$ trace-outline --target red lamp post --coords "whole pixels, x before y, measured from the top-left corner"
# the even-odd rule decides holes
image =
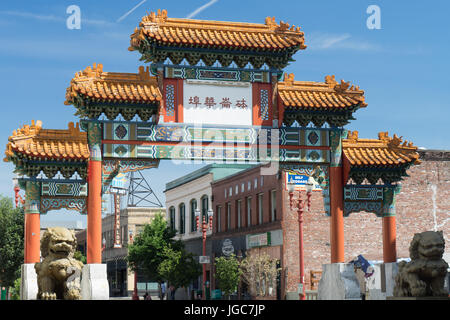
[[[206,233],[208,229],[212,230],[213,210],[209,209],[207,214],[208,214],[209,223],[207,223],[205,218],[203,215],[201,228],[202,236],[203,248],[202,255],[206,257]],[[206,264],[202,262],[203,277],[203,281],[202,285],[203,289],[202,300],[206,300]],[[200,225],[200,211],[198,208],[195,212],[197,228],[198,231],[199,229]]]
[[[302,190],[299,190],[298,196],[297,200],[294,200],[294,196],[295,184],[289,184],[288,186],[290,205],[290,209],[293,210],[296,206],[297,208],[299,227],[299,257],[300,277],[301,293],[299,293],[299,300],[306,300],[305,290],[304,275],[304,259],[303,236],[303,213],[306,205],[309,212],[311,205],[311,200],[313,184],[309,179],[306,185],[306,191],[307,199],[306,204],[302,198]]]

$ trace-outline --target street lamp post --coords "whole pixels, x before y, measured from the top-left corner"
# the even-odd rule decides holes
[[[299,227],[299,259],[300,277],[301,293],[299,293],[299,300],[306,300],[305,292],[304,273],[304,259],[303,236],[303,213],[306,205],[309,212],[311,205],[311,199],[313,184],[309,178],[306,184],[306,193],[307,197],[306,204],[302,197],[302,190],[299,190],[298,196],[297,200],[294,200],[294,196],[295,184],[289,184],[288,186],[290,205],[290,209],[293,210],[296,206],[297,208]]]
[[[209,221],[209,223],[207,223],[205,218],[203,215],[202,220],[201,228],[202,236],[203,251],[202,255],[206,257],[206,233],[208,229],[212,230],[212,226],[213,212],[210,208],[207,213]],[[202,263],[203,277],[203,281],[202,285],[203,289],[202,300],[206,300],[206,267],[205,263]],[[195,214],[196,218],[197,230],[198,232],[200,225],[200,210],[196,208]]]

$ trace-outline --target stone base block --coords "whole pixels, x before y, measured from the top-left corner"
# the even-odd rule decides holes
[[[21,276],[20,299],[22,300],[37,300],[38,288],[37,275],[34,267],[34,263],[29,264],[23,264],[21,267]]]
[[[286,300],[299,300],[299,293],[297,292],[286,292]]]
[[[450,303],[450,297],[428,297],[430,296],[424,297],[397,297],[389,296],[388,295],[387,300],[403,300],[408,301],[427,300],[432,300],[449,301]]]
[[[395,277],[398,272],[398,264],[394,262],[395,263],[385,263],[374,265],[374,272],[372,276],[367,279],[367,292],[366,300],[386,300],[386,297],[393,296],[393,292],[395,284]]]
[[[81,294],[83,300],[109,300],[109,284],[107,278],[107,269],[106,264],[88,264],[83,266],[81,281]]]
[[[333,264],[324,264],[323,267],[322,276],[318,286],[318,300],[361,300],[360,286],[355,273],[353,264],[339,263],[335,263]]]

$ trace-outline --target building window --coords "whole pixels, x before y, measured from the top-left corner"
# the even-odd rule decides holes
[[[251,189],[251,181],[248,181],[247,188],[248,191],[252,190]]]
[[[261,193],[259,194],[258,195],[258,224],[262,224],[263,220],[263,194]]]
[[[231,203],[227,203],[227,207],[226,220],[227,218],[226,225],[226,229],[229,230],[230,230],[231,226]]]
[[[264,184],[264,176],[261,176],[260,179],[260,186],[262,187]]]
[[[240,186],[236,185],[235,190],[235,191],[236,196],[239,192],[239,187]]]
[[[242,202],[241,200],[237,200],[236,204],[237,208],[236,207],[237,213],[237,228],[241,228],[241,202]]]
[[[179,207],[179,232],[180,234],[184,234],[185,232],[185,205],[183,202]]]
[[[217,206],[216,209],[217,217],[216,215],[217,227],[217,232],[221,232],[222,231],[221,224],[221,206]]]
[[[277,208],[276,199],[276,190],[271,190],[270,193],[270,199],[271,199],[270,203],[271,217],[271,221],[276,221],[277,218],[276,213],[276,206]]]
[[[245,190],[245,185],[243,182],[241,185],[241,192],[244,192]]]
[[[197,208],[197,201],[196,199],[192,199],[190,202],[190,225],[191,223],[190,230],[191,232],[195,232],[197,229],[196,225],[196,221],[195,212]]]
[[[201,199],[201,215],[200,219],[205,219],[206,222],[208,218],[207,214],[209,207],[209,205],[208,196],[204,195]],[[201,220],[200,222],[201,224],[203,220]]]
[[[254,180],[254,189],[257,189],[258,185],[258,180],[256,177]]]
[[[170,207],[169,210],[169,222],[171,230],[175,230],[175,209],[174,207]]]
[[[247,225],[246,223],[247,227],[248,227],[252,225],[251,216],[251,199],[252,199],[251,197],[247,197],[246,199],[247,219]]]
[[[226,199],[227,195],[227,190],[225,187],[224,192],[224,196]]]
[[[232,187],[230,187],[229,190],[229,196],[231,197],[233,193],[232,192]]]

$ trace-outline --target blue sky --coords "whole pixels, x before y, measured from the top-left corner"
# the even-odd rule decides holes
[[[150,0],[106,1],[70,0],[48,1],[36,0],[31,1],[2,1],[0,8],[0,72],[1,116],[0,137],[4,147],[12,131],[34,119],[42,121],[45,128],[67,128],[68,122],[77,120],[74,107],[63,105],[65,90],[74,74],[95,62],[104,64],[104,71],[123,72],[136,72],[141,63],[137,52],[128,52],[129,37],[145,13],[167,8],[169,17],[183,18],[190,15],[198,19],[263,23],[266,16],[275,16],[277,23],[281,20],[301,27],[305,34],[305,42],[308,48],[294,55],[295,61],[284,70],[289,73],[294,72],[296,80],[323,82],[325,75],[334,74],[337,80],[343,79],[359,86],[364,90],[368,107],[355,112],[356,119],[346,128],[359,131],[361,138],[376,138],[379,131],[387,131],[404,137],[418,146],[433,149],[450,149],[448,129],[450,92],[448,85],[449,66],[448,53],[450,48],[448,18],[450,1],[383,1],[379,0],[309,1],[224,0],[158,1]],[[202,165],[175,165],[165,160],[158,170],[149,170],[145,173],[160,200],[164,201],[164,184]],[[12,196],[12,164],[0,162],[0,194]],[[78,5],[81,11],[81,29],[70,30],[66,27],[67,9],[71,5]],[[370,15],[366,11],[369,5],[378,5],[381,11],[381,29],[368,30],[366,22]],[[42,219],[63,219],[61,213],[50,213]],[[70,218],[79,219],[78,215],[71,211]],[[129,11],[141,3],[133,12]]]

